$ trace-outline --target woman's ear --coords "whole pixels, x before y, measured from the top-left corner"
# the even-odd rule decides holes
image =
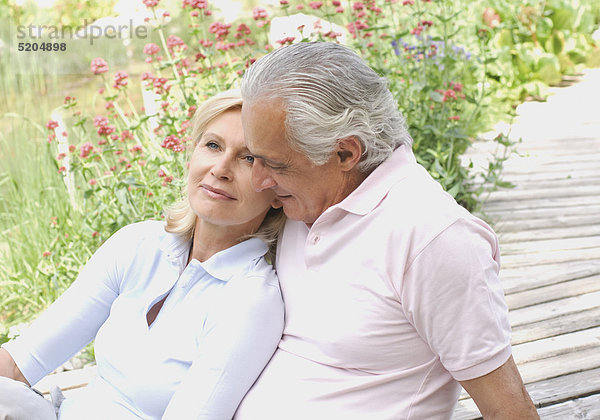
[[[274,198],[272,202],[271,203],[271,207],[275,209],[281,208],[283,205],[281,201],[277,198]]]
[[[336,152],[338,159],[338,163],[341,167],[343,171],[350,171],[356,167],[361,160],[363,148],[361,143],[358,138],[354,136],[344,138],[337,140]]]

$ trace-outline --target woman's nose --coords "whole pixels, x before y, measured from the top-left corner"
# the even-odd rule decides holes
[[[231,164],[230,159],[226,156],[220,156],[214,163],[211,169],[211,174],[215,177],[219,179],[226,180],[232,180],[233,176],[232,175]]]

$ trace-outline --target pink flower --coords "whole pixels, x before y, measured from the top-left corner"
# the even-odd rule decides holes
[[[161,147],[172,150],[175,152],[181,152],[185,150],[185,148],[180,139],[174,135],[168,135],[170,136],[166,137],[164,141],[162,142]]]
[[[48,251],[44,251],[42,255],[45,259],[46,258],[52,255],[52,253]]]
[[[363,3],[359,2],[355,2],[352,6],[353,10],[363,10],[365,6],[364,5]]]
[[[157,54],[160,50],[160,48],[157,44],[153,43],[149,43],[144,46],[143,52],[148,55],[152,55]]]
[[[414,5],[414,0],[404,0],[402,4],[403,5],[412,5],[410,6]]]
[[[57,121],[49,120],[46,125],[46,128],[50,130],[52,130],[58,127],[58,125],[59,125]]]
[[[454,121],[456,121],[460,120],[460,116],[456,115],[455,116],[451,116],[447,119]]]
[[[268,18],[268,14],[266,10],[262,7],[255,7],[252,12],[253,18],[255,20],[262,20]]]
[[[280,0],[280,5],[285,6],[289,4],[288,0]]]
[[[159,2],[159,0],[143,0],[143,4],[148,8],[152,8],[157,6]]]
[[[277,41],[276,42],[282,45],[282,46],[286,44],[292,44],[296,37],[290,36]]]
[[[61,166],[58,170],[59,173],[62,173],[66,171],[66,167],[65,166]]]
[[[94,58],[91,62],[90,68],[92,73],[96,75],[107,72],[108,70],[108,65],[104,59],[97,57],[99,58]]]
[[[92,237],[94,238],[98,236],[99,234],[99,232],[95,231],[92,233]]]
[[[91,142],[87,142],[80,146],[80,155],[78,155],[82,158],[87,158],[92,151],[93,149],[93,145]]]
[[[114,76],[114,83],[113,87],[117,89],[121,88],[122,87],[126,87],[128,82],[127,80],[128,78],[128,74],[124,71],[118,71]]]
[[[158,172],[158,176],[161,177],[166,177],[166,174],[163,169],[159,169]]]
[[[323,3],[322,1],[312,1],[314,2],[310,2],[309,5],[312,9],[316,10],[322,7]]]
[[[183,8],[190,7],[194,9],[205,9],[209,6],[207,0],[183,0]]]
[[[167,46],[171,52],[174,48],[179,47],[184,51],[187,47],[182,39],[174,35],[170,35],[167,39],[166,44],[167,42]]]
[[[92,187],[93,186],[97,184],[97,180],[93,178],[91,179],[90,179],[89,183]]]
[[[215,34],[216,38],[219,40],[224,40],[227,36],[229,33],[229,29],[231,26],[231,24],[227,24],[219,22],[214,22],[208,28],[209,32]]]

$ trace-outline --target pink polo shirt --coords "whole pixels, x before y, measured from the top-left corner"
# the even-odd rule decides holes
[[[235,418],[239,420],[322,419],[427,419],[450,418],[460,390],[458,381],[476,378],[491,372],[507,361],[511,353],[508,313],[499,279],[499,251],[497,239],[490,227],[458,205],[416,161],[411,150],[401,147],[342,202],[326,210],[310,228],[300,222],[288,221],[280,245],[277,268],[286,310],[286,323],[283,337],[275,354],[238,409]]]

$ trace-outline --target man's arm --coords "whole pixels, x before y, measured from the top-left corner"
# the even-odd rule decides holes
[[[524,385],[512,355],[507,362],[495,370],[484,376],[470,380],[460,381],[460,383],[473,399],[485,419],[539,419],[536,409]]]
[[[29,386],[30,385],[23,375],[10,354],[6,349],[0,347],[0,376],[8,377],[8,378],[23,382]]]

